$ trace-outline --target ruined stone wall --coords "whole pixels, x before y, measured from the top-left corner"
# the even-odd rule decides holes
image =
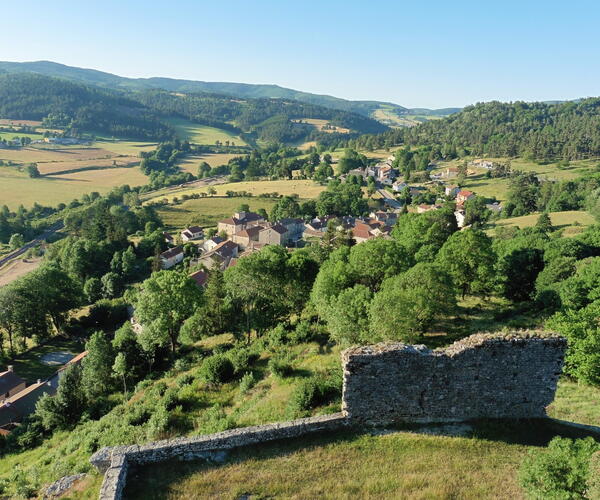
[[[461,421],[480,418],[534,418],[546,416],[545,409],[553,400],[559,376],[562,370],[566,339],[555,335],[535,333],[512,334],[477,334],[439,350],[430,350],[425,347],[393,343],[347,349],[342,355],[344,374],[343,411],[356,425],[386,425],[401,422]]]

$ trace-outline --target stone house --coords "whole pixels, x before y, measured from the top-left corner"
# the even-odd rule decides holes
[[[303,220],[299,218],[286,218],[277,222],[282,225],[287,229],[290,234],[290,238],[293,242],[301,238],[305,228],[305,224]]]
[[[169,269],[173,267],[183,261],[184,257],[183,249],[180,245],[164,252],[160,254],[160,260],[162,269]]]
[[[167,232],[163,232],[163,235],[165,242],[171,245],[172,245],[175,243],[175,239],[174,238],[171,234]]]
[[[471,199],[476,196],[475,195],[474,193],[468,190],[461,190],[457,193],[456,197],[456,201],[458,205],[464,205],[464,203],[470,199]]]
[[[236,212],[233,217],[222,220],[218,222],[217,229],[219,233],[224,232],[231,238],[235,233],[252,226],[260,224],[265,222],[265,219],[261,216],[255,213],[249,212]]]
[[[199,258],[198,262],[203,265],[208,269],[218,268],[222,270],[227,268],[232,258],[237,257],[239,248],[237,244],[229,239],[219,244],[212,250],[204,254]]]
[[[263,229],[259,234],[259,243],[267,245],[275,245],[286,246],[291,240],[291,234],[286,227],[278,223],[276,223]]]
[[[456,178],[459,174],[459,169],[455,167],[447,167],[445,171],[445,177],[449,179],[452,178]]]
[[[16,394],[26,388],[26,382],[15,373],[12,365],[9,365],[6,371],[0,373],[0,402]]]
[[[189,277],[194,280],[198,287],[200,288],[204,288],[207,282],[209,276],[207,272],[203,270],[199,270],[195,272],[190,274]]]
[[[186,242],[203,238],[204,234],[203,229],[198,226],[190,226],[181,232],[181,238],[183,242]]]
[[[447,187],[446,185],[444,191],[446,196],[452,197],[456,197],[456,196],[460,189],[458,186],[454,185],[448,185]]]
[[[37,401],[45,394],[55,395],[56,389],[51,386],[49,382],[40,380],[10,397],[0,403],[0,427],[13,422],[20,422],[27,416],[34,412]]]
[[[259,233],[264,230],[264,226],[260,225],[255,225],[257,226],[252,226],[237,232],[232,235],[232,241],[237,244],[243,249],[247,248],[252,245],[252,242],[259,242]]]

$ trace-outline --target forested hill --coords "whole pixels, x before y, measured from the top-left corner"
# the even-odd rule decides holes
[[[120,93],[104,89],[96,88],[40,75],[24,74],[0,74],[0,117],[15,119],[44,120],[47,125],[134,138],[163,140],[173,136],[174,132],[170,127],[160,121],[156,113],[148,110],[140,103]]]
[[[194,122],[244,133],[266,142],[277,142],[288,143],[309,139],[317,139],[326,133],[317,131],[314,127],[304,123],[296,123],[307,119],[318,119],[327,120],[330,126],[346,129],[355,134],[378,133],[385,131],[387,127],[376,121],[360,114],[347,112],[285,99],[243,99],[209,93],[179,94],[157,90],[152,90],[131,94],[142,104],[166,117],[175,115],[189,119]]]
[[[271,98],[293,100],[359,114],[373,118],[377,110],[384,108],[393,114],[401,116],[409,114],[445,116],[457,111],[456,107],[439,110],[420,109],[412,110],[393,103],[367,100],[348,100],[332,96],[305,92],[268,84],[253,84],[226,82],[210,82],[156,77],[150,78],[128,78],[96,70],[69,66],[49,61],[21,62],[0,62],[0,72],[5,71],[10,73],[31,72],[49,76],[62,78],[81,83],[114,89],[133,90],[161,89],[181,93],[198,93],[205,92],[250,99]]]
[[[600,98],[589,98],[574,102],[567,102],[555,104],[518,102],[512,103],[488,102],[467,107],[459,113],[443,119],[424,123],[412,128],[391,130],[378,136],[367,136],[359,138],[355,143],[369,147],[388,146],[397,144],[424,145],[439,148],[440,152],[463,148],[475,155],[500,156],[523,156],[538,160],[586,158],[592,156],[600,156]]]
[[[327,132],[320,132],[316,126],[306,123],[304,119],[319,119],[327,121],[330,131],[335,127],[348,129],[349,137],[367,133],[380,133],[388,130],[386,126],[366,116],[290,100],[276,99],[242,99],[221,95],[204,93],[188,94],[174,93],[161,90],[131,91],[119,91],[71,82],[63,79],[44,76],[32,73],[0,74],[0,118],[44,120],[47,126],[66,127],[72,130],[97,132],[131,138],[161,140],[172,138],[175,131],[167,125],[169,118],[186,118],[194,122],[246,134],[249,139],[259,139],[265,142],[292,143],[318,139]]]

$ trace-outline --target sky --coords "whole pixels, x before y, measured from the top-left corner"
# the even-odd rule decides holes
[[[600,37],[598,33],[600,2],[576,0],[559,2],[530,0],[463,1],[301,0],[236,0],[218,1],[171,0],[167,2],[132,0],[104,0],[100,2],[61,0],[29,0],[25,9],[19,2],[4,2],[0,11],[1,26],[0,61],[49,60],[69,65],[96,69],[130,77],[159,76],[197,80],[276,84],[295,89],[345,98],[388,101],[408,107],[459,107],[488,100],[563,100],[600,95]]]

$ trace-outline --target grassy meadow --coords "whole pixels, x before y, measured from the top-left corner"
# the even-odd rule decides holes
[[[236,146],[246,146],[247,144],[242,138],[235,134],[225,130],[194,123],[188,120],[172,118],[166,121],[176,129],[178,136],[183,140],[189,140],[191,143],[209,145],[214,145],[216,141],[233,141]]]
[[[564,211],[562,212],[553,212],[549,213],[553,226],[557,229],[564,229],[563,236],[573,236],[581,232],[586,227],[595,223],[594,217],[586,211]],[[529,215],[498,220],[492,223],[495,228],[504,227],[517,227],[522,228],[531,227],[535,225],[540,215],[539,213]]]
[[[177,166],[183,171],[188,172],[194,175],[198,175],[198,168],[201,162],[207,162],[211,167],[215,167],[228,164],[227,163],[232,159],[240,156],[240,154],[222,153],[206,153],[208,154],[196,155],[192,155],[188,156],[178,163]]]
[[[219,196],[224,196],[227,191],[245,191],[257,196],[261,194],[277,192],[281,195],[289,195],[296,194],[303,199],[310,199],[315,198],[327,187],[310,180],[275,180],[271,181],[248,181],[233,183],[218,184],[214,186]],[[144,200],[149,201],[158,200],[166,198],[172,200],[174,196],[180,197],[184,194],[191,195],[197,193],[207,192],[208,187],[192,187],[179,190],[174,195],[169,188],[159,190],[152,193]]]
[[[159,207],[157,211],[168,230],[181,229],[190,225],[198,225],[204,227],[216,226],[217,222],[222,219],[229,217],[235,212],[242,203],[247,203],[252,211],[256,211],[263,208],[269,212],[278,200],[274,199],[247,197],[224,198],[222,197],[208,198],[193,199],[184,201],[176,205],[170,205]]]

